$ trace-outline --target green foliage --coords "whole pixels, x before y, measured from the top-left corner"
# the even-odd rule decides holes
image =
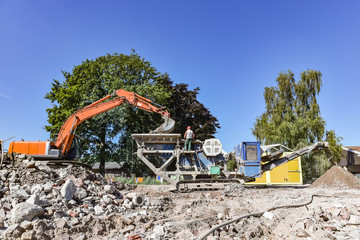
[[[158,185],[167,184],[167,182],[160,183],[162,182],[158,181],[157,181],[155,177],[152,177],[148,176],[142,181],[144,182],[139,184],[148,185]]]
[[[230,171],[234,171],[236,167],[236,161],[232,158],[228,161],[227,162],[227,169],[225,170]]]
[[[135,184],[135,182],[134,177],[136,176],[132,177],[126,177],[120,176],[122,177],[116,177],[115,176],[114,181],[118,181],[123,183],[126,184]]]
[[[65,81],[54,80],[50,92],[44,97],[52,102],[52,107],[47,109],[49,125],[45,126],[46,130],[50,132],[52,140],[54,140],[62,125],[69,116],[78,110],[120,89],[134,92],[159,104],[166,106],[173,118],[177,121],[175,131],[184,133],[187,125],[193,126],[197,138],[203,139],[213,136],[219,126],[218,120],[196,99],[199,89],[189,90],[187,84],[178,84],[174,85],[168,74],[162,74],[155,69],[150,62],[143,59],[133,51],[130,55],[118,54],[108,55],[99,57],[94,60],[88,60],[84,61],[70,72],[62,71]],[[141,110],[129,105],[125,104],[87,120],[78,126],[75,134],[81,138],[82,152],[81,162],[89,163],[100,162],[100,172],[104,173],[105,161],[125,162],[124,168],[133,173],[141,173],[146,166],[133,154],[136,150],[136,145],[132,139],[131,134],[136,133],[146,133],[157,128],[163,121],[160,115]]]
[[[165,181],[162,184],[159,180],[158,182],[155,177],[146,176],[142,183],[137,183],[137,184],[142,185],[168,185],[169,183]],[[117,177],[113,180],[121,182],[125,184],[135,184],[135,175],[131,175],[133,176],[129,178],[125,177]]]
[[[336,135],[334,130],[333,130],[326,132],[326,140],[329,144],[330,153],[329,156],[330,161],[333,165],[337,163],[341,160],[342,144],[340,144],[340,143],[343,138]]]
[[[295,81],[294,73],[290,71],[280,73],[276,80],[278,86],[274,87],[266,87],[264,93],[266,111],[262,115],[256,119],[252,133],[264,144],[269,144],[280,143],[292,149],[298,149],[318,141],[323,141],[326,134],[332,142],[331,152],[333,160],[338,161],[339,157],[338,153],[341,148],[339,144],[341,138],[337,137],[333,131],[326,132],[325,127],[325,120],[321,117],[320,110],[317,100],[322,84],[322,75],[320,71],[308,70],[301,73],[299,81]],[[309,155],[311,157],[303,157],[303,171],[305,180],[321,175],[330,165],[325,153],[318,152]]]
[[[167,75],[159,73],[152,65],[133,52],[131,55],[118,54],[108,55],[96,58],[95,60],[86,60],[82,64],[75,66],[72,72],[63,72],[64,82],[54,80],[52,87],[50,92],[46,94],[45,98],[51,100],[52,104],[51,108],[47,109],[49,125],[45,126],[45,130],[51,132],[52,140],[66,119],[73,113],[82,108],[108,95],[113,93],[119,88],[134,92],[140,95],[148,98],[160,104],[166,103],[171,94],[163,83],[169,80]],[[102,172],[106,160],[117,161],[124,160],[129,161],[128,156],[132,155],[128,146],[131,141],[131,133],[142,132],[148,132],[158,126],[162,121],[161,116],[137,109],[129,105],[125,104],[120,107],[116,108],[92,118],[79,125],[77,129],[77,135],[81,137],[83,153],[82,160],[88,163],[92,163],[96,161],[100,161],[100,169]]]
[[[212,115],[209,110],[201,103],[197,99],[197,95],[199,94],[200,88],[196,88],[193,90],[188,90],[188,84],[176,84],[172,89],[172,95],[169,101],[169,109],[171,109],[171,116],[177,123],[175,127],[174,132],[185,134],[186,128],[190,125],[195,134],[196,139],[202,140],[213,138],[217,128],[221,128],[217,118]]]

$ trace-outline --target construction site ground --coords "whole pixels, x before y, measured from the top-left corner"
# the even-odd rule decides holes
[[[130,186],[115,182],[108,182],[100,176],[81,166],[69,166],[65,168],[59,168],[19,157],[13,164],[7,163],[0,172],[1,183],[0,218],[1,239],[74,239],[78,240],[91,239],[360,239],[360,180],[340,167],[333,167],[309,187],[245,187],[241,185],[233,185],[223,190],[180,193],[173,190],[171,185],[146,185]],[[207,232],[218,225],[247,214],[258,213],[254,216],[246,217],[212,231],[205,237]],[[294,207],[289,205],[301,205],[308,202],[307,205]],[[271,207],[284,207],[268,211]]]

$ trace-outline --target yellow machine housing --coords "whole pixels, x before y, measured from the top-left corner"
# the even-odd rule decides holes
[[[252,182],[248,182],[244,184],[249,185],[302,185],[303,183],[301,165],[301,157],[299,157],[279,166],[269,171],[263,173],[263,174],[260,178],[256,178],[256,180]],[[287,154],[289,153],[285,153],[285,155]]]

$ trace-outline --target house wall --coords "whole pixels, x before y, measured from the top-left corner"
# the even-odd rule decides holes
[[[357,156],[357,154],[353,152],[348,151],[344,149],[343,150],[341,154],[341,159],[339,163],[340,166],[347,166],[356,165],[360,165],[360,156]]]

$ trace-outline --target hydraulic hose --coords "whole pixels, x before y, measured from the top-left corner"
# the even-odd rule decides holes
[[[308,205],[312,203],[314,197],[331,197],[333,196],[321,195],[311,195],[311,199],[308,201],[304,203],[300,204],[295,204],[285,205],[269,208],[269,209],[265,211],[252,213],[240,216],[231,220],[224,222],[212,228],[198,238],[198,240],[203,240],[209,235],[216,230],[220,228],[235,222],[239,221],[240,219],[249,217],[254,216],[260,216],[266,212],[272,211],[276,209],[283,208],[293,208],[300,207]]]

